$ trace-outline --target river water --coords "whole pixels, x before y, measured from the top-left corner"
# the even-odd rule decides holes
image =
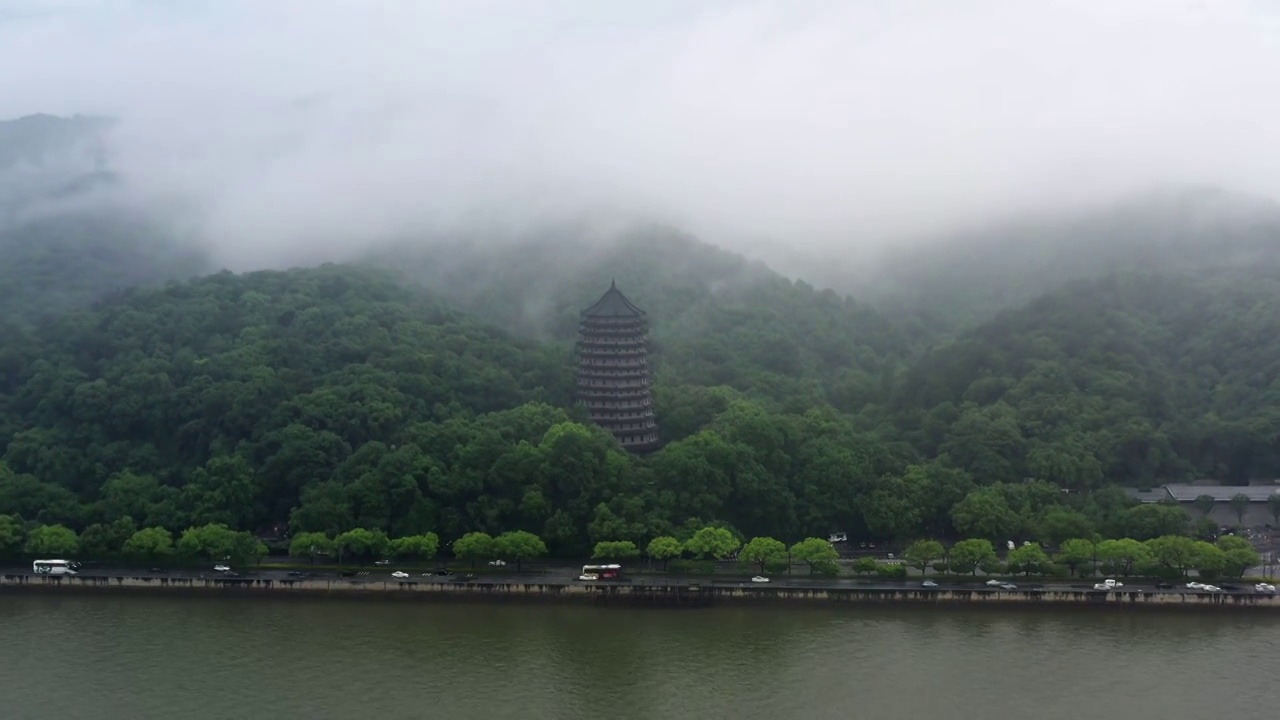
[[[7,720],[328,718],[537,719],[617,718],[767,720],[915,718],[1076,720],[1104,713],[1108,717],[1178,720],[1246,713],[1246,717],[1270,717],[1280,694],[1280,619],[1254,613],[1116,610],[787,608],[648,610],[539,605],[388,602],[320,599],[240,599],[0,594],[0,717]]]

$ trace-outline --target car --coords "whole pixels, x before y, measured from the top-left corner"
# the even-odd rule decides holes
[[[1000,586],[1004,584],[1004,581],[996,579],[991,579],[986,582],[986,585],[991,586]]]
[[[926,580],[921,583],[921,587],[926,588],[937,588],[940,586],[937,582],[930,580]]]
[[[1214,593],[1223,591],[1219,587],[1211,584],[1205,584],[1200,589],[1206,592],[1214,592]]]
[[[1254,588],[1255,592],[1266,594],[1276,594],[1276,589],[1275,585],[1264,582],[1255,584]]]
[[[303,575],[302,571],[298,571],[294,570],[296,571],[290,571],[286,574],[290,577],[299,577]]]
[[[213,570],[217,572],[226,573],[231,572],[231,567],[223,564],[219,564],[214,566]]]
[[[162,574],[168,572],[164,569],[159,567],[153,567],[148,571],[154,574]]]
[[[501,567],[507,564],[504,560],[498,559],[489,562],[488,565],[497,567]]]
[[[594,573],[587,573],[579,576],[578,579],[581,581],[595,581],[599,580],[599,575]]]
[[[999,587],[1004,590],[1013,590],[1017,589],[1017,585],[1012,583],[1005,582],[1000,584]]]
[[[381,560],[375,561],[374,565],[381,566],[386,566],[391,564],[390,560],[383,559]]]
[[[751,578],[751,582],[756,583],[767,583],[771,580],[767,577],[758,575]]]
[[[1104,583],[1096,583],[1093,587],[1094,590],[1109,591],[1113,589],[1113,587],[1109,586]]]
[[[397,578],[409,578],[409,573],[402,571],[396,571],[392,573],[391,572],[391,576]]]

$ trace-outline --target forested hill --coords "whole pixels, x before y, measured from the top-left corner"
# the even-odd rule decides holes
[[[1070,487],[1093,487],[1105,482],[1148,484],[1171,478],[1212,477],[1237,482],[1280,475],[1280,271],[1240,270],[1199,279],[1123,273],[1100,280],[1074,283],[1023,308],[1007,312],[955,342],[936,349],[899,378],[893,406],[899,414],[895,423],[918,450],[928,455],[945,451],[956,464],[983,478],[1011,480],[1032,475]]]
[[[426,285],[460,308],[517,333],[553,342],[570,343],[576,338],[579,311],[595,302],[613,280],[650,315],[655,367],[669,393],[686,393],[690,386],[731,386],[797,411],[827,402],[850,412],[884,394],[880,382],[931,339],[909,322],[895,325],[869,305],[783,277],[764,266],[664,227],[635,228],[613,237],[590,236],[580,228],[566,227],[563,232],[511,241],[436,243],[384,248],[370,262],[395,270],[408,281]]]

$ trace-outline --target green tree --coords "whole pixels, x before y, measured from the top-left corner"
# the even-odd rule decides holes
[[[978,568],[985,563],[993,562],[997,560],[996,552],[990,540],[983,538],[976,538],[959,541],[953,546],[949,554],[951,568],[955,571],[961,573],[969,572],[975,575]]]
[[[156,562],[164,560],[172,556],[174,549],[172,534],[166,529],[162,527],[149,527],[138,530],[123,544],[122,549],[126,555],[136,560],[148,562]]]
[[[760,572],[764,573],[768,564],[781,561],[785,562],[787,558],[787,548],[781,541],[768,537],[755,537],[743,546],[739,553],[739,558],[744,561],[757,564]]]
[[[730,554],[739,548],[740,542],[728,529],[720,527],[705,527],[698,530],[685,544],[685,550],[697,557],[702,558],[710,557],[719,560]]]
[[[811,573],[818,571],[827,572],[836,567],[836,562],[839,558],[839,554],[833,546],[826,539],[810,537],[798,542],[791,547],[790,554],[793,559],[806,563],[809,567]]]
[[[321,532],[300,532],[290,538],[289,553],[290,557],[306,557],[313,566],[318,557],[333,557],[337,555],[337,548],[333,539]]]
[[[1203,541],[1194,541],[1194,557],[1192,564],[1202,578],[1211,579],[1220,575],[1227,566],[1229,562],[1227,555],[1223,550],[1213,544]]]
[[[944,549],[940,542],[933,540],[923,539],[916,541],[903,550],[903,558],[912,566],[920,570],[924,575],[933,561],[943,556]]]
[[[1095,560],[1097,547],[1092,540],[1080,538],[1073,538],[1062,542],[1056,558],[1060,563],[1067,566],[1071,573],[1075,574],[1080,566]]]
[[[664,572],[670,560],[681,556],[684,551],[684,545],[678,539],[668,536],[659,536],[650,541],[646,548],[646,555],[652,559],[662,560]]]
[[[26,534],[19,519],[10,515],[0,515],[0,557],[9,558],[15,557],[22,549]]]
[[[1004,494],[996,487],[986,487],[973,491],[953,507],[952,512],[953,523],[958,531],[966,535],[986,538],[992,540],[1005,540],[1016,536],[1021,530],[1022,520],[1016,512],[1010,507]]]
[[[1196,497],[1192,502],[1193,507],[1200,513],[1202,517],[1208,517],[1216,505],[1216,501],[1213,496],[1207,494],[1203,494]]]
[[[472,532],[464,535],[455,540],[452,545],[453,553],[458,559],[470,562],[473,569],[477,561],[484,561],[496,558],[498,549],[492,537],[486,533],[480,532]]]
[[[1128,538],[1101,541],[1097,546],[1096,554],[1099,559],[1113,564],[1120,570],[1120,574],[1126,577],[1133,575],[1135,567],[1143,565],[1150,561],[1152,557],[1150,548],[1142,542]]]
[[[433,531],[422,534],[399,537],[391,541],[390,548],[394,558],[411,558],[423,560],[434,558],[439,550],[439,538]]]
[[[390,541],[381,529],[355,528],[342,533],[333,540],[338,551],[340,563],[345,557],[354,557],[360,565],[376,558],[385,557],[390,547]]]
[[[1045,513],[1039,524],[1037,536],[1041,541],[1053,547],[1057,547],[1069,539],[1092,537],[1095,531],[1095,527],[1092,521],[1080,511],[1059,507],[1051,509]]]
[[[50,558],[59,558],[73,556],[78,552],[79,546],[78,537],[74,531],[62,525],[41,525],[30,531],[27,537],[24,549],[26,554]]]
[[[1250,500],[1249,495],[1242,493],[1238,493],[1231,498],[1228,502],[1230,508],[1235,515],[1238,523],[1243,523],[1243,517],[1249,508]]]
[[[592,555],[593,559],[605,561],[619,561],[631,559],[638,557],[640,553],[634,542],[627,540],[625,541],[602,541],[595,544]]]
[[[177,551],[189,557],[203,557],[213,560],[220,560],[241,563],[254,561],[266,554],[267,548],[248,532],[230,530],[226,525],[214,523],[202,526],[189,528],[183,532],[177,544]]]
[[[855,560],[852,566],[852,571],[859,575],[868,574],[872,574],[877,572],[880,566],[873,557],[864,556]]]
[[[1035,572],[1043,572],[1049,563],[1049,557],[1038,543],[1029,543],[1017,547],[1008,553],[1007,561],[1011,571],[1017,569],[1028,576]]]
[[[1223,571],[1234,577],[1242,577],[1249,568],[1257,566],[1261,561],[1260,555],[1249,541],[1244,538],[1233,535],[1225,535],[1218,539],[1216,545],[1224,554]]]
[[[1195,566],[1200,556],[1200,551],[1195,540],[1188,537],[1177,535],[1170,535],[1151,539],[1145,543],[1153,560],[1163,566],[1172,570],[1176,570],[1179,574],[1185,576],[1188,570]]]
[[[1190,515],[1180,505],[1164,503],[1151,503],[1135,506],[1125,511],[1123,521],[1124,536],[1143,541],[1165,536],[1186,534],[1190,521]]]
[[[138,529],[132,518],[126,516],[115,520],[109,523],[96,523],[88,526],[80,534],[80,552],[83,557],[101,560],[113,558],[121,552],[124,544]]]
[[[509,531],[494,538],[493,542],[497,552],[502,556],[515,559],[517,566],[517,572],[522,571],[522,565],[523,561],[545,556],[547,552],[547,547],[543,540],[535,534],[524,531]]]

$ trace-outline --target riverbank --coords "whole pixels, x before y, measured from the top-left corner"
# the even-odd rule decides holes
[[[189,577],[133,577],[125,575],[65,576],[7,574],[0,577],[0,592],[150,592],[170,594],[188,593],[257,596],[353,597],[430,600],[499,600],[585,603],[604,606],[689,607],[748,604],[825,605],[1031,606],[1154,607],[1187,607],[1219,609],[1280,610],[1280,597],[1244,591],[1209,593],[1180,588],[1171,590],[1124,588],[1113,592],[1065,587],[1021,588],[1010,590],[985,587],[930,588],[912,587],[853,587],[809,582],[803,586],[741,583],[660,582],[596,583],[537,581],[433,579],[429,580]]]

